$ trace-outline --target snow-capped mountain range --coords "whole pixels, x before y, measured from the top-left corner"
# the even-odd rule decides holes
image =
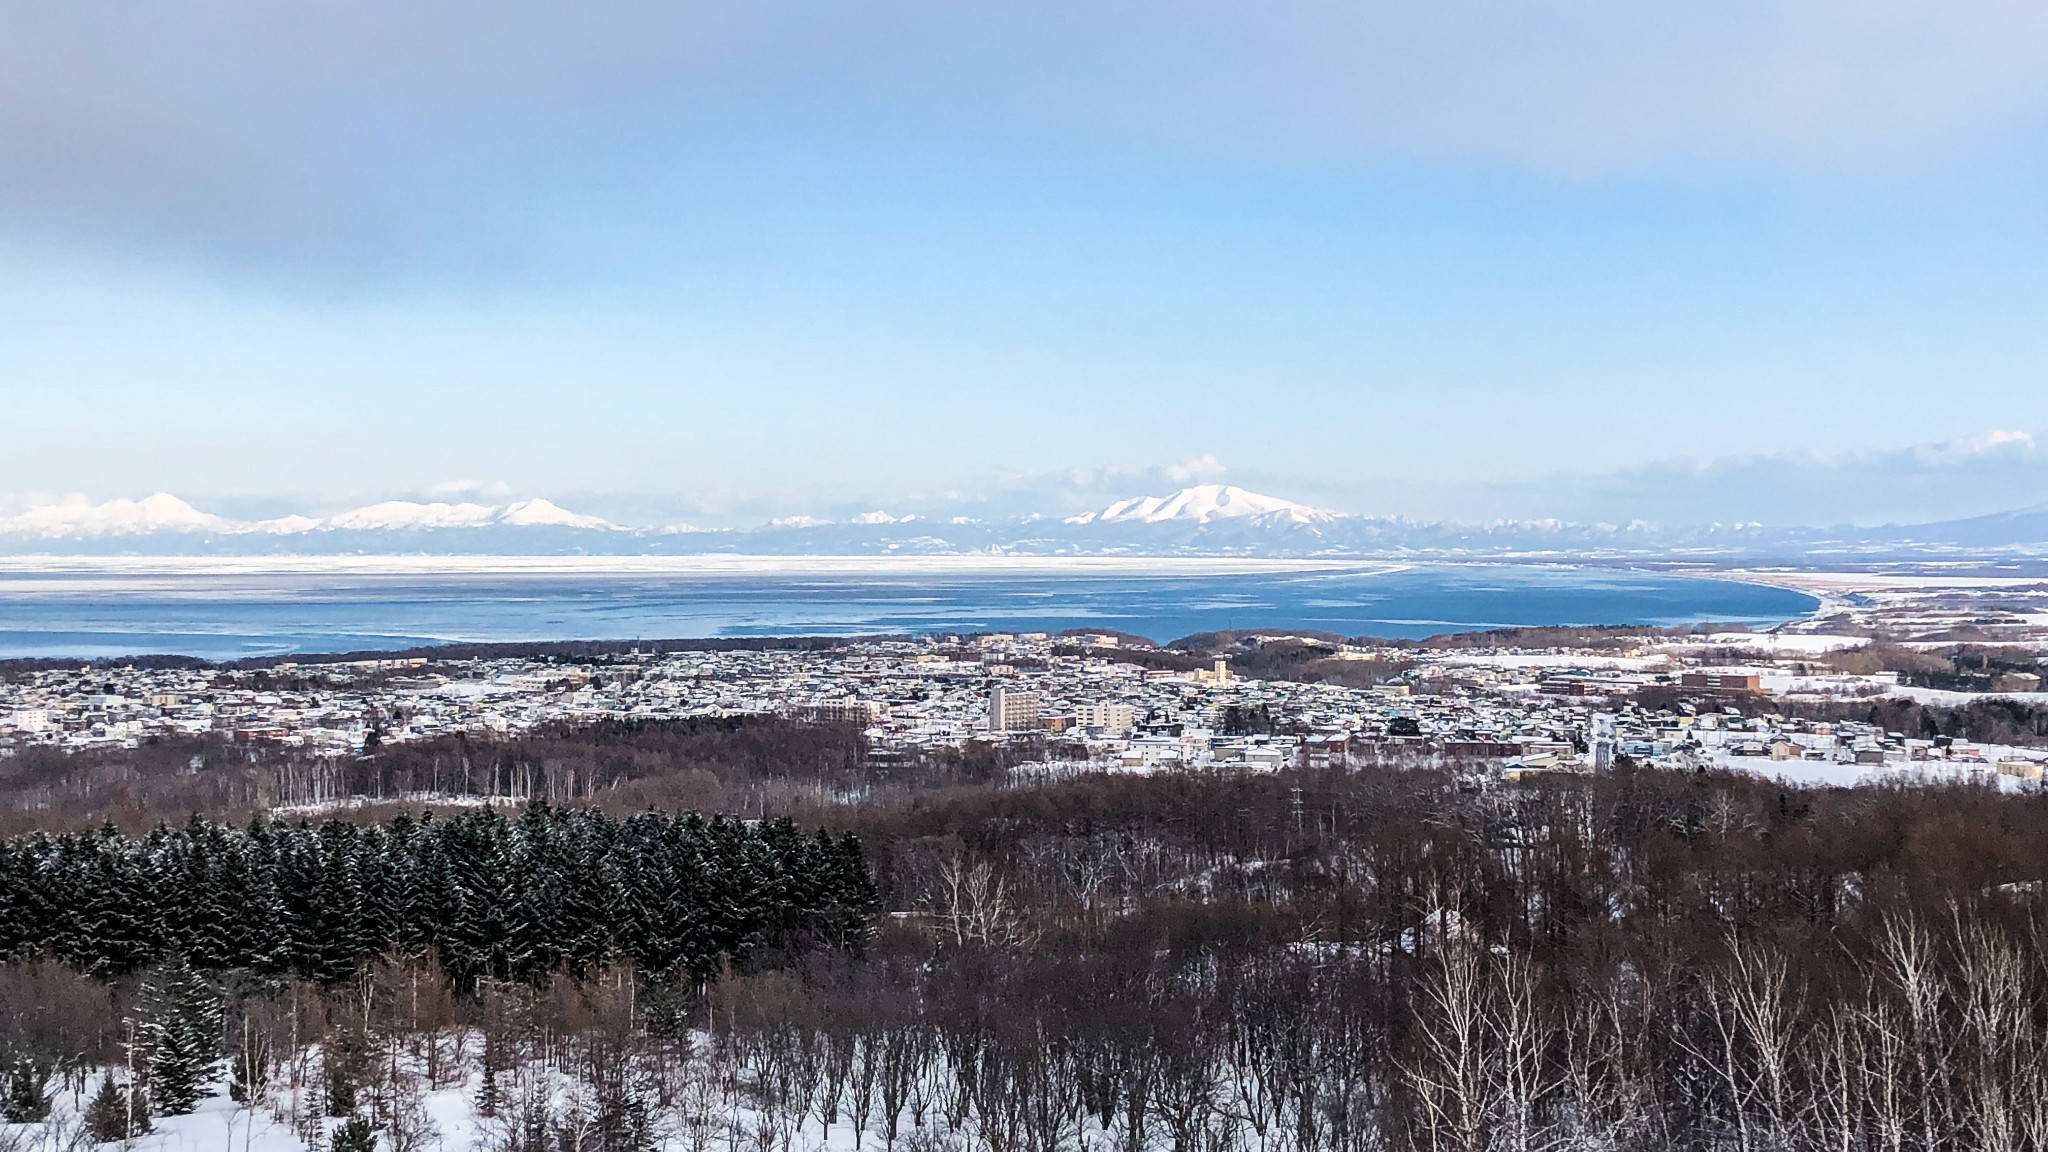
[[[95,503],[81,496],[33,507],[13,516],[0,515],[0,537],[29,537],[50,540],[188,534],[295,536],[329,532],[415,532],[451,529],[512,528],[563,528],[612,531],[619,527],[600,518],[572,513],[545,499],[531,499],[499,506],[465,503],[386,501],[323,518],[298,515],[252,521],[236,521],[201,511],[177,496],[160,492],[139,500],[115,499]]]
[[[940,554],[1306,556],[1616,556],[1781,559],[1839,556],[2002,554],[2048,555],[2048,505],[1966,520],[1874,528],[1767,527],[1752,523],[1670,527],[1535,520],[1456,524],[1346,514],[1221,484],[1203,484],[1165,495],[1132,497],[1081,514],[989,520],[869,511],[838,520],[794,515],[751,529],[700,531],[681,525],[633,526],[571,511],[540,497],[506,503],[386,501],[328,515],[239,520],[204,511],[169,493],[98,501],[75,497],[0,514],[0,553],[19,555],[89,554],[234,556],[299,554],[591,555],[732,554],[791,555]]]

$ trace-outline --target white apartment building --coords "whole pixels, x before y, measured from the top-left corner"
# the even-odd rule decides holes
[[[1134,728],[1139,716],[1139,710],[1132,705],[1121,703],[1084,703],[1076,707],[1076,722],[1081,728],[1099,731],[1109,736],[1120,737],[1128,734]]]
[[[991,693],[989,703],[988,726],[991,731],[1015,731],[1036,729],[1039,725],[1041,699],[1039,693],[995,687]]]

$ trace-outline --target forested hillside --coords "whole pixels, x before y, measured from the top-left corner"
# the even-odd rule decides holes
[[[286,1145],[542,1152],[894,1148],[960,1152],[1377,1149],[2019,1150],[2048,1148],[2047,796],[1956,786],[1796,792],[1750,777],[1637,770],[1509,784],[1435,769],[1012,777],[997,763],[871,763],[862,755],[776,761],[762,740],[610,730],[466,749],[472,764],[631,764],[578,809],[501,798],[493,809],[397,819],[371,808],[328,822],[61,831],[58,811],[5,848],[11,950],[0,972],[0,1045],[15,1072],[14,1115],[54,1108],[19,1139],[59,1141],[69,1121],[119,1136],[139,1100],[167,1138],[200,1140],[207,1108],[274,1117]],[[697,794],[733,798],[736,819],[648,814],[640,800],[682,774]]]

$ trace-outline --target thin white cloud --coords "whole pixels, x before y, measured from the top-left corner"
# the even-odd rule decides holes
[[[444,500],[454,497],[470,496],[491,499],[505,499],[512,495],[512,488],[504,481],[484,481],[473,479],[455,479],[432,485],[423,490],[422,494],[436,500]]]
[[[1191,484],[1208,483],[1218,481],[1228,472],[1228,468],[1213,454],[1206,454],[1166,466],[1163,471],[1166,477],[1178,483]]]
[[[1988,458],[2012,459],[2032,457],[2039,449],[2035,434],[2021,431],[1992,431],[1980,435],[1918,446],[1907,450],[1914,460],[1935,468],[1967,466]]]

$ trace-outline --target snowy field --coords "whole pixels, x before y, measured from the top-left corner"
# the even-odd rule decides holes
[[[2048,705],[2048,692],[1967,692],[1910,686],[1897,686],[1886,694],[1912,699],[1923,704],[1947,707],[1961,707],[1986,699],[2001,699],[2041,706]]]
[[[311,1088],[299,1091],[296,1110],[292,1092],[274,1088],[263,1107],[251,1108],[232,1100],[224,1082],[216,1083],[191,1114],[150,1117],[152,1131],[124,1140],[99,1146],[119,1148],[124,1152],[327,1152],[343,1119],[319,1115]],[[456,1085],[422,1092],[406,1111],[410,1135],[421,1142],[413,1152],[466,1152],[504,1147],[508,1125],[504,1119],[479,1116],[473,1101],[481,1078],[473,1075]],[[0,1124],[0,1146],[15,1152],[74,1152],[94,1146],[85,1130],[83,1115],[102,1079],[96,1074],[82,1079],[83,1090],[76,1093],[62,1086],[53,1094],[51,1118],[39,1124]],[[395,1152],[391,1131],[380,1132],[377,1147],[384,1152]],[[557,1089],[558,1104],[570,1093]]]
[[[1765,737],[1750,731],[1696,730],[1693,734],[1700,742],[1699,759],[1714,769],[1742,772],[1802,787],[1906,786],[1942,783],[1994,784],[2004,791],[2017,792],[2039,787],[2037,783],[1997,772],[1999,762],[2025,761],[2048,764],[2048,752],[2038,749],[1979,743],[1961,743],[1941,751],[1941,758],[1872,765],[1841,761],[1836,748],[1816,746],[1818,756],[1776,761],[1767,756],[1738,754],[1737,748],[1760,745]],[[1686,766],[1681,755],[1662,758],[1664,766],[1678,768]],[[1801,736],[1788,737],[1797,745]]]
[[[1756,651],[1785,656],[1810,655],[1861,648],[1872,642],[1868,637],[1829,634],[1728,632],[1711,634],[1707,639],[1707,645]]]

